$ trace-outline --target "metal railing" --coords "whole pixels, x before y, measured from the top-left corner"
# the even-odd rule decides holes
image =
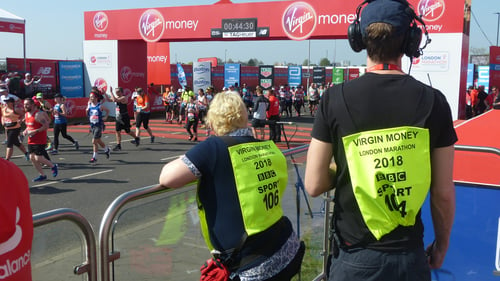
[[[455,150],[462,151],[474,152],[487,153],[495,154],[499,156],[500,156],[500,149],[493,147],[478,146],[466,145],[455,145]]]
[[[67,208],[56,209],[34,215],[33,216],[33,221],[34,227],[38,227],[52,223],[66,220],[76,224],[81,231],[80,233],[85,240],[85,245],[86,260],[74,267],[73,272],[77,275],[87,273],[89,281],[97,281],[97,245],[92,226],[87,219],[80,214],[75,210]]]
[[[164,188],[158,185],[154,185],[130,191],[123,194],[116,198],[108,207],[101,221],[99,232],[99,253],[100,261],[97,260],[97,246],[96,241],[92,227],[88,221],[75,210],[65,208],[52,210],[34,215],[33,218],[35,227],[41,226],[64,220],[69,221],[77,225],[81,233],[79,233],[85,240],[85,251],[86,259],[80,264],[75,266],[73,269],[74,274],[79,275],[86,273],[89,281],[97,281],[100,269],[100,280],[105,281],[110,281],[110,265],[116,260],[120,258],[120,252],[110,252],[110,244],[112,237],[113,225],[117,223],[120,214],[125,205],[137,200],[167,193],[169,197],[174,196],[183,192],[195,190],[194,182],[180,189],[170,189]],[[329,247],[328,232],[331,205],[332,201],[329,193],[322,197],[324,201],[324,232],[323,249],[321,253],[323,260],[322,272],[312,280],[316,281],[321,280],[325,280],[327,271],[326,262]],[[484,147],[461,145],[455,145],[455,149],[461,151],[465,151],[495,154],[500,156],[500,149],[489,147]],[[496,275],[500,275],[500,219],[499,225],[495,264],[496,270],[492,271]],[[287,156],[291,156],[298,153],[303,153],[307,151],[308,145],[298,147],[282,151]]]
[[[182,191],[191,190],[196,187],[187,187],[179,189],[171,189],[165,188],[159,185],[153,185],[124,193],[115,199],[106,210],[100,225],[99,235],[100,247],[100,254],[101,258],[100,262],[101,272],[101,280],[110,280],[110,263],[120,258],[120,252],[114,252],[110,253],[110,238],[112,230],[112,227],[121,209],[128,203],[141,199],[168,192],[172,192],[171,195],[174,195]]]

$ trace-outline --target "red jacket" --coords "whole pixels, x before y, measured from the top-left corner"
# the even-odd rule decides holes
[[[267,118],[270,118],[268,117],[278,115],[280,114],[279,109],[279,99],[274,95],[269,95],[269,108],[267,112]]]

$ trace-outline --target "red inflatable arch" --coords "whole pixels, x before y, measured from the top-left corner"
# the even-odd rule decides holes
[[[219,0],[216,4],[184,7],[166,7],[120,10],[92,11],[84,12],[85,31],[84,60],[90,80],[88,84],[103,83],[122,86],[129,94],[136,85],[145,88],[148,81],[163,84],[170,81],[170,65],[169,42],[208,41],[278,40],[337,39],[345,39],[348,25],[354,21],[356,8],[361,1],[327,1],[321,0],[285,1],[250,3],[232,3],[228,0]],[[409,0],[414,8],[422,15],[433,42],[426,49],[424,55],[412,64],[412,75],[419,79],[440,89],[448,97],[455,119],[459,111],[465,90],[468,50],[468,18],[464,11],[470,10],[470,0]],[[97,85],[103,87],[108,85]]]

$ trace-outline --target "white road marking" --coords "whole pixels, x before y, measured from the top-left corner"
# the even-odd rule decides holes
[[[165,161],[179,158],[181,155],[178,155],[176,156],[169,157],[165,158],[159,160],[164,161]]]
[[[40,187],[48,185],[60,183],[64,182],[68,180],[73,180],[88,177],[101,174],[106,173],[113,171],[114,170],[107,170],[103,171],[89,174],[82,175],[67,179],[63,179],[55,181],[51,181],[47,182],[37,185],[33,185],[32,187]]]

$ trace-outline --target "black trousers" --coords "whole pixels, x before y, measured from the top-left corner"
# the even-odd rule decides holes
[[[269,121],[268,126],[269,124],[269,134],[270,138],[269,139],[275,142],[280,142],[281,140],[281,126],[275,122],[278,122],[280,119],[279,113],[278,115],[273,115],[269,117]]]

